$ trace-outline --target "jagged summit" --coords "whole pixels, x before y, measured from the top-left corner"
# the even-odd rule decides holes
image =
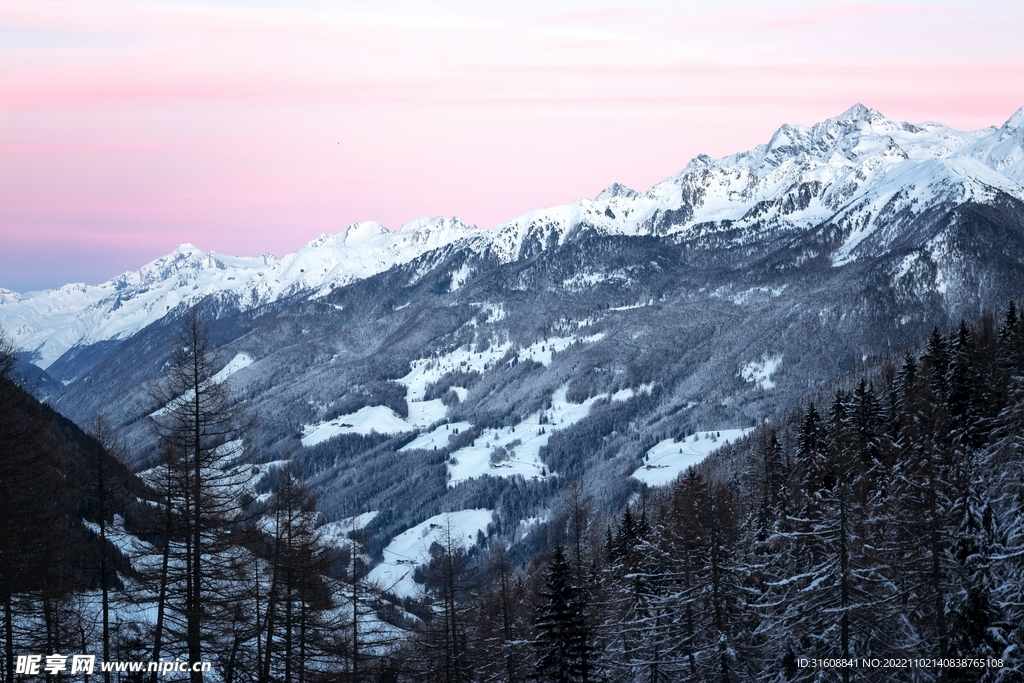
[[[1024,106],[1022,106],[1005,122],[1001,128],[1001,130],[1007,131],[1014,130],[1019,130],[1024,124]]]
[[[610,186],[601,191],[594,199],[594,201],[607,201],[618,197],[635,198],[641,195],[640,193],[622,184],[615,182]]]
[[[750,150],[716,159],[699,154],[678,173],[642,193],[615,182],[592,199],[535,211],[482,232],[456,218],[430,217],[409,221],[394,232],[374,221],[356,222],[334,235],[324,233],[285,257],[230,257],[183,243],[167,255],[99,285],[76,284],[23,295],[0,292],[0,320],[19,347],[34,353],[36,362],[44,367],[75,345],[128,336],[180,306],[189,305],[211,294],[226,295],[244,309],[298,294],[313,296],[413,260],[429,251],[456,243],[507,263],[566,242],[589,230],[612,235],[686,235],[697,226],[728,224],[746,242],[755,243],[767,234],[801,234],[827,223],[845,237],[831,256],[837,267],[851,262],[871,249],[884,249],[900,237],[899,227],[914,216],[967,201],[988,201],[1001,193],[1024,200],[1024,106],[999,127],[964,133],[936,123],[912,124],[893,120],[859,103],[839,114],[811,126],[782,124],[769,141]]]

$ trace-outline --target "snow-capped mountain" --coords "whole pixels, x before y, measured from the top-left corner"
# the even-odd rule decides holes
[[[734,244],[755,243],[770,235],[796,234],[828,224],[843,238],[830,255],[834,266],[847,264],[869,249],[883,252],[899,242],[905,224],[938,206],[990,200],[1000,193],[1024,201],[1024,106],[1000,127],[962,133],[937,123],[911,124],[891,120],[858,104],[842,114],[810,127],[783,125],[765,145],[720,159],[698,156],[681,171],[642,194],[616,183],[595,197],[564,206],[538,210],[485,231],[475,230],[455,218],[414,220],[393,233],[373,222],[354,224],[338,235],[322,235],[287,257],[238,258],[200,251],[187,244],[141,268],[99,285],[70,284],[55,290],[22,294],[0,289],[0,322],[19,348],[30,353],[35,363],[44,369],[73,347],[130,336],[184,304],[189,305],[211,295],[228,296],[242,310],[295,295],[318,296],[338,287],[411,261],[429,251],[458,242],[478,254],[487,254],[504,263],[522,259],[588,231],[603,235],[691,237],[726,233]],[[928,256],[941,256],[942,243],[930,244]],[[468,274],[453,274],[452,288]]]
[[[537,211],[499,226],[488,235],[493,252],[505,261],[522,257],[525,245],[563,240],[576,229],[586,226],[608,234],[636,235],[685,233],[705,224],[729,221],[732,230],[757,225],[744,239],[757,239],[762,230],[801,230],[832,220],[855,228],[835,259],[838,265],[853,257],[857,245],[889,217],[904,210],[918,215],[938,203],[988,197],[997,190],[1024,199],[1024,106],[1001,127],[963,133],[936,123],[912,124],[893,121],[858,104],[842,114],[810,127],[783,125],[768,142],[749,151],[717,159],[699,155],[680,172],[642,194],[616,183],[590,200],[580,200],[569,206]]]
[[[268,254],[256,258],[234,257],[200,250],[187,243],[135,271],[125,273],[99,285],[69,284],[57,289],[23,294],[0,288],[0,321],[17,347],[31,353],[34,363],[45,369],[73,346],[128,337],[179,307],[215,295],[228,295],[244,310],[301,292],[315,295],[409,261],[426,252],[466,236],[473,229],[456,219],[431,218],[409,222],[395,233],[372,221],[353,224],[337,235],[321,235],[297,251],[280,259]]]
[[[122,430],[139,467],[157,457],[148,415],[160,409],[149,388],[168,368],[183,305],[196,301],[215,345],[216,362],[238,404],[255,417],[251,457],[258,462],[294,460],[309,479],[329,520],[380,510],[366,529],[382,543],[446,510],[494,509],[505,530],[546,515],[559,486],[579,476],[610,511],[636,492],[638,478],[683,463],[679,437],[747,429],[881,354],[918,343],[928,334],[1024,295],[1024,110],[999,127],[964,134],[937,124],[906,125],[859,106],[813,127],[784,126],[763,146],[721,159],[695,158],[679,173],[642,193],[617,185],[566,206],[540,210],[484,231],[437,219],[409,224],[393,234],[376,224],[358,224],[282,258],[232,259],[184,247],[137,272],[93,288],[77,286],[27,295],[4,294],[1,323],[48,368],[38,390],[57,411],[84,425],[100,414]]]

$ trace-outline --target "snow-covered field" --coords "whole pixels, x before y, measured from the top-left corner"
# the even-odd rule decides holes
[[[417,449],[425,449],[429,450],[445,448],[448,444],[449,438],[454,435],[471,428],[472,424],[468,422],[458,422],[441,425],[430,432],[419,435],[416,439],[398,450],[401,451]]]
[[[339,435],[353,433],[366,435],[372,432],[383,434],[395,434],[429,426],[443,419],[446,413],[446,408],[440,399],[428,401],[408,402],[409,418],[403,418],[386,406],[367,406],[354,413],[343,415],[326,422],[303,426],[302,446],[310,447]]]
[[[464,346],[440,357],[414,360],[411,364],[411,371],[397,381],[407,387],[407,401],[412,402],[422,400],[427,386],[436,381],[449,372],[484,372],[502,357],[512,346],[507,342],[502,344],[492,344],[488,349],[478,352]]]
[[[740,372],[741,377],[746,381],[756,384],[766,391],[775,388],[775,383],[771,378],[782,361],[782,355],[777,355],[770,357],[766,357],[759,361],[752,361],[742,368]]]
[[[244,353],[239,353],[230,361],[217,373],[212,377],[212,381],[217,383],[222,382],[232,375],[240,370],[249,366],[253,363],[252,357]]]
[[[324,540],[329,543],[336,546],[347,545],[349,536],[353,531],[357,531],[363,529],[378,516],[379,511],[376,510],[324,524],[320,527],[320,531],[323,535]]]
[[[423,401],[427,386],[436,381],[449,372],[484,372],[508,353],[513,346],[507,342],[503,344],[494,344],[484,351],[474,351],[468,346],[461,347],[443,356],[412,361],[410,372],[397,381],[407,387],[408,418],[403,418],[386,406],[367,406],[354,413],[343,415],[328,421],[303,426],[301,443],[307,448],[342,434],[368,434],[372,432],[394,434],[426,428],[444,420],[447,410],[440,399]],[[576,343],[594,343],[603,338],[603,333],[587,337],[567,336],[539,341],[519,350],[516,355],[520,362],[531,360],[548,366],[552,361],[553,355]],[[441,425],[428,434],[422,435],[403,449],[444,447],[454,428],[462,430],[471,426],[467,422],[454,425]],[[592,402],[584,404],[583,414],[574,417],[580,406],[566,412],[567,408],[557,408],[559,418],[564,419],[571,412],[569,425],[585,416]],[[616,393],[612,400],[625,400],[632,396],[632,390],[624,390]],[[464,387],[452,387],[461,401],[466,399],[469,390]]]
[[[411,371],[397,381],[408,388],[407,398],[410,402],[422,400],[427,386],[436,381],[448,372],[484,372],[503,357],[513,347],[509,341],[502,343],[493,343],[484,351],[476,351],[467,346],[461,347],[443,356],[414,360],[411,364]],[[556,353],[564,350],[574,343],[594,343],[603,338],[603,333],[586,337],[569,336],[541,340],[519,350],[516,355],[520,362],[528,360],[539,362],[546,366],[552,362],[552,352]]]
[[[670,484],[684,471],[689,467],[698,464],[710,453],[727,442],[739,440],[753,429],[733,429],[699,432],[679,442],[669,439],[660,442],[650,449],[645,456],[646,464],[634,472],[631,476],[651,486],[661,486]]]
[[[448,462],[449,486],[454,486],[469,479],[486,475],[507,477],[520,474],[526,478],[540,478],[551,475],[539,458],[540,447],[546,445],[552,432],[567,428],[585,418],[593,404],[606,396],[592,397],[579,404],[569,403],[566,398],[567,387],[562,387],[553,394],[550,409],[535,412],[513,427],[484,429],[472,444],[454,452]],[[624,401],[635,395],[631,388],[614,393],[611,400]],[[492,462],[492,456],[497,451],[496,462]]]
[[[417,597],[421,592],[413,578],[413,572],[416,567],[427,563],[430,558],[430,547],[435,541],[443,545],[449,533],[454,544],[466,548],[475,544],[478,532],[482,531],[486,534],[487,527],[492,521],[493,511],[485,509],[470,509],[436,515],[396,536],[383,551],[384,560],[370,572],[367,578],[369,582],[400,597]]]

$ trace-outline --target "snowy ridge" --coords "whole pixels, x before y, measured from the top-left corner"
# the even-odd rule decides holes
[[[466,236],[474,229],[455,219],[432,218],[409,222],[393,233],[375,222],[355,223],[338,235],[322,235],[297,251],[278,260],[270,254],[255,258],[229,257],[185,244],[134,272],[128,272],[99,285],[71,284],[52,290],[22,294],[0,289],[0,322],[18,349],[33,352],[35,364],[45,368],[75,345],[129,337],[182,305],[191,305],[210,295],[234,295],[243,310],[302,292],[315,295],[383,271]]]
[[[33,353],[36,364],[45,368],[73,346],[128,337],[178,307],[212,295],[231,295],[243,309],[294,295],[315,296],[414,259],[434,249],[455,243],[507,263],[563,243],[587,231],[610,235],[686,235],[703,226],[727,223],[741,243],[755,242],[767,233],[801,232],[829,222],[844,231],[845,241],[832,256],[832,264],[840,268],[872,249],[886,249],[906,220],[937,206],[955,206],[968,201],[989,202],[1000,192],[1024,201],[1024,106],[1000,127],[964,133],[936,123],[913,124],[895,121],[859,104],[839,115],[809,127],[783,124],[768,142],[748,151],[716,159],[700,154],[678,173],[641,194],[617,183],[590,199],[532,212],[483,232],[457,220],[437,218],[414,220],[393,233],[375,222],[355,223],[338,235],[322,235],[287,257],[232,258],[186,245],[140,269],[98,285],[72,284],[50,291],[22,294],[0,289],[0,321],[18,348]],[[451,273],[451,291],[458,291],[474,271],[465,265]],[[583,278],[566,285],[578,288],[594,286],[599,280]]]

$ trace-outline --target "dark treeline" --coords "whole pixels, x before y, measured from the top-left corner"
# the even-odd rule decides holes
[[[294,467],[253,465],[244,450],[248,421],[215,376],[211,344],[205,325],[194,315],[187,318],[175,345],[172,366],[152,391],[162,408],[150,417],[159,448],[158,464],[134,477],[125,469],[126,451],[112,426],[100,420],[86,433],[15,385],[13,349],[0,338],[0,681],[32,680],[35,676],[17,670],[17,657],[43,655],[37,674],[58,679],[72,678],[70,654],[94,654],[98,662],[208,662],[209,670],[101,672],[98,663],[93,675],[106,681],[208,680],[253,683],[370,680],[397,636],[410,630],[414,618],[365,582],[367,569],[357,539],[326,539],[316,505]],[[43,672],[49,654],[67,657],[54,672]],[[262,495],[251,483],[262,475]]]
[[[163,409],[152,416],[160,462],[135,480],[117,463],[118,441],[110,428],[100,424],[73,454],[37,416],[57,417],[3,377],[0,386],[0,601],[4,605],[2,681],[16,681],[13,657],[25,653],[91,652],[106,660],[152,661],[180,656],[214,663],[213,672],[173,672],[167,679],[256,683],[342,681],[513,682],[1024,680],[1024,321],[1013,307],[932,337],[923,348],[879,361],[724,448],[666,488],[640,490],[618,516],[604,517],[578,480],[563,488],[559,504],[511,547],[502,528],[469,544],[451,528],[442,529],[429,563],[414,573],[422,594],[400,600],[367,582],[369,544],[355,531],[327,538],[301,474],[323,475],[312,456],[303,466],[253,465],[245,453],[246,420],[213,377],[209,338],[194,315],[184,327],[172,368],[156,390]],[[869,668],[862,661],[873,658],[954,660],[954,665],[901,669]],[[856,660],[857,667],[809,668],[801,660]],[[120,673],[119,680],[155,683],[155,673]],[[581,443],[597,450],[602,442],[576,430]],[[969,660],[998,660],[1000,666],[961,666]],[[613,407],[625,422],[629,408]]]
[[[601,519],[577,484],[569,488],[545,531],[547,548],[524,567],[511,568],[500,548],[475,555],[440,547],[435,569],[455,601],[443,610],[443,627],[427,626],[397,654],[410,681],[599,681],[1024,680],[1024,324],[1013,305],[999,318],[989,313],[944,335],[936,330],[924,349],[883,360],[801,407],[759,427],[752,435],[684,474],[673,486],[641,493],[616,520]],[[907,669],[865,667],[864,658],[959,659],[954,665]],[[801,665],[801,659],[856,659],[858,668],[816,669]],[[999,666],[965,666],[968,660],[999,660]]]

